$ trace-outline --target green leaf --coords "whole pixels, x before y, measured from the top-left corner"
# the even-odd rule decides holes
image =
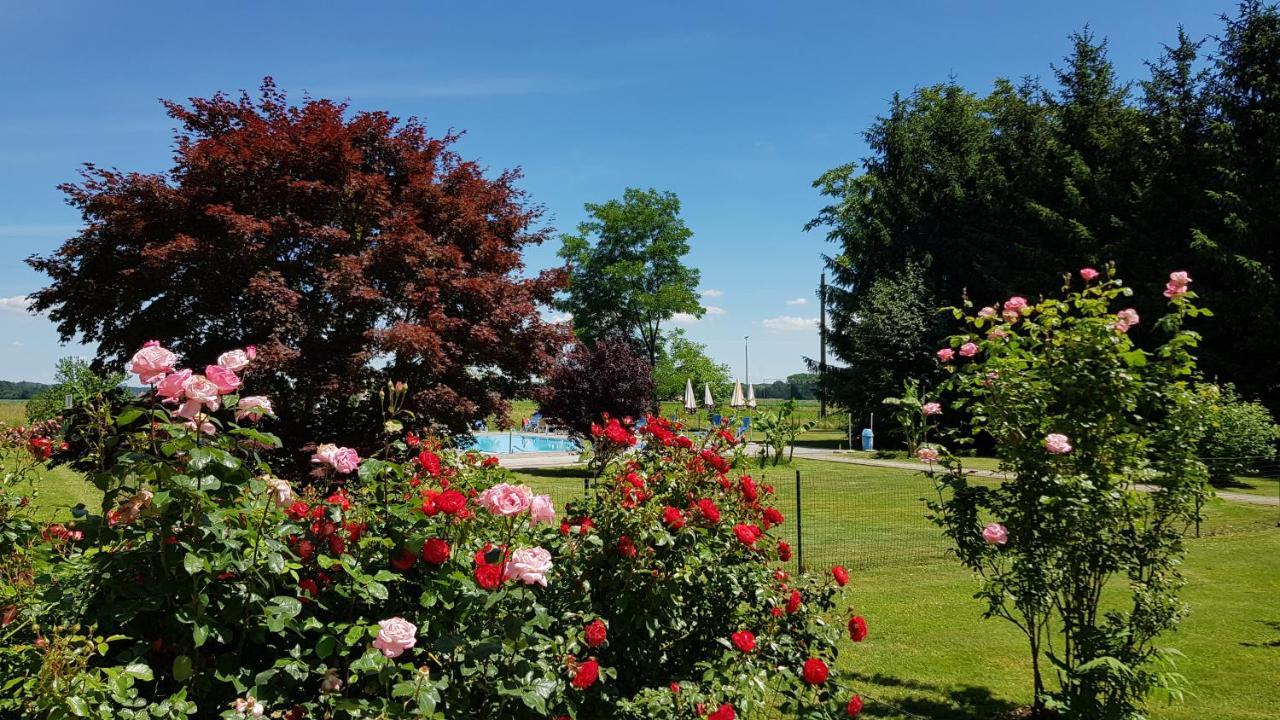
[[[153,680],[153,673],[151,668],[146,664],[139,661],[128,664],[124,669],[124,672],[129,675],[140,680],[147,681]]]
[[[72,696],[67,698],[66,702],[69,709],[73,714],[79,717],[87,717],[89,713],[89,708],[87,702],[83,699],[77,696]]]
[[[115,423],[117,427],[122,428],[131,424],[143,415],[143,410],[136,408],[128,408],[119,414],[115,419]]]
[[[196,624],[193,629],[193,638],[195,647],[200,647],[204,645],[208,637],[209,633],[208,626],[201,624]]]
[[[174,660],[172,666],[172,675],[175,681],[179,682],[183,682],[190,678],[193,674],[193,666],[191,658],[186,655],[179,655]]]
[[[204,560],[193,553],[187,553],[183,559],[183,564],[184,568],[188,574],[194,576],[206,570],[208,566]]]
[[[316,645],[316,654],[318,658],[323,659],[332,654],[336,646],[336,642],[333,636],[329,635],[324,635]]]

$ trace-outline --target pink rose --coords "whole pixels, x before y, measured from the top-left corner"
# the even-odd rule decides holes
[[[372,645],[388,658],[394,658],[400,656],[406,650],[413,648],[416,643],[416,635],[417,627],[403,618],[393,617],[379,622],[379,632]]]
[[[201,419],[198,425],[195,419],[191,419],[184,423],[185,428],[192,432],[199,432],[209,436],[214,436],[218,432],[217,427],[206,419]],[[208,416],[198,416],[203,418]]]
[[[359,457],[357,452],[351,448],[341,447],[331,444],[323,444],[318,447],[311,460],[313,464],[328,464],[337,472],[343,474],[349,474],[358,468],[359,462]]]
[[[939,459],[938,453],[933,449],[925,447],[918,449],[917,456],[920,461],[931,464],[936,463]]]
[[[978,318],[989,319],[993,319],[997,316],[997,312],[995,308],[991,306],[985,306],[978,313]]]
[[[1044,441],[1044,448],[1051,454],[1059,455],[1069,453],[1073,449],[1065,435],[1053,433],[1047,435]]]
[[[997,327],[990,330],[987,335],[987,339],[991,341],[1001,340],[1008,337],[1008,333],[1002,329]]]
[[[531,524],[552,523],[555,517],[555,510],[551,497],[547,495],[538,495],[533,497],[530,506]]]
[[[178,403],[183,395],[183,388],[186,382],[192,376],[192,371],[188,369],[181,369],[166,376],[155,386],[157,395],[167,402]]]
[[[252,357],[246,350],[241,350],[237,349],[223,353],[217,359],[217,365],[226,369],[232,372],[237,372],[249,365]]]
[[[978,346],[972,342],[967,342],[960,347],[959,354],[963,357],[970,358],[975,356],[979,350]]]
[[[990,523],[982,530],[982,535],[984,539],[988,544],[999,545],[1005,545],[1008,539],[1008,534],[1007,530],[1002,524],[996,523]]]
[[[499,483],[481,493],[478,500],[480,504],[495,515],[508,516],[516,515],[530,508],[533,498],[532,491],[526,486],[515,486],[505,483]]]
[[[1167,298],[1174,299],[1186,293],[1189,285],[1192,281],[1186,271],[1178,271],[1170,274],[1169,279],[1165,287],[1163,295]]]
[[[234,372],[220,365],[208,365],[206,369],[205,375],[218,389],[219,394],[229,394],[234,392],[240,387],[241,382]]]
[[[921,407],[922,414],[926,416],[938,415],[942,413],[942,405],[938,402],[930,402],[928,403],[924,403]]]
[[[1080,270],[1079,273],[1082,278],[1085,282],[1090,282],[1099,276],[1100,273],[1094,268],[1087,267]]]
[[[238,698],[235,702],[233,707],[237,715],[246,718],[263,718],[265,711],[265,705],[257,701],[252,695],[245,698]]]
[[[172,352],[159,345],[158,341],[148,341],[142,348],[135,353],[127,367],[130,372],[137,374],[141,382],[148,384],[155,384],[175,368],[176,356]]]
[[[938,350],[936,354],[940,361],[945,363],[951,361],[954,357],[954,351],[950,348],[943,348]]]
[[[217,410],[220,405],[218,387],[203,375],[195,374],[187,378],[183,383],[183,396],[187,399],[177,414],[188,419],[193,419],[202,406],[211,412]]]
[[[546,549],[539,547],[533,548],[522,548],[513,552],[510,560],[507,564],[505,578],[511,580],[518,580],[528,585],[537,584],[547,587],[546,575],[550,570],[552,565],[550,553]]]
[[[1010,322],[1014,322],[1021,316],[1024,309],[1028,307],[1026,299],[1019,296],[1015,296],[1008,299],[1003,305],[1003,316],[1006,321]]]
[[[265,415],[274,415],[274,410],[270,399],[264,396],[247,396],[239,399],[235,416],[237,421],[248,419],[255,422]]]
[[[1128,308],[1117,313],[1117,320],[1112,326],[1117,332],[1124,333],[1128,331],[1132,326],[1139,323],[1139,314],[1132,308]]]

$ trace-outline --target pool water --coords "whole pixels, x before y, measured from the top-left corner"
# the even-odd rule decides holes
[[[528,453],[577,453],[582,451],[581,445],[570,437],[500,432],[498,433],[479,433],[475,435],[473,441],[463,448],[493,454]]]

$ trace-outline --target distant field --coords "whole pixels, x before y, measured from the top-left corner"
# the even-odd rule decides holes
[[[8,424],[23,423],[26,421],[25,410],[26,400],[0,400],[0,421]]]

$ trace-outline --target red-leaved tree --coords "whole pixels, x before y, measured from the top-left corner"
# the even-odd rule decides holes
[[[533,227],[541,212],[516,186],[518,170],[491,175],[450,149],[458,135],[431,137],[416,119],[402,122],[384,112],[349,112],[346,104],[314,98],[292,106],[268,77],[257,100],[244,93],[164,103],[177,124],[174,165],[167,173],[143,174],[85,166],[82,182],[62,186],[86,227],[51,256],[27,259],[52,282],[33,296],[32,311],[49,313],[65,341],[76,337],[98,345],[97,365],[119,367],[145,340],[160,339],[195,367],[212,360],[227,342],[258,346],[252,385],[270,392],[282,408],[279,430],[289,448],[323,439],[359,447],[372,441],[371,396],[387,377],[409,382],[409,408],[438,430],[463,431],[473,419],[507,412],[507,398],[529,394],[531,380],[544,372],[566,340],[567,330],[541,320],[539,313],[566,278],[561,268],[524,278],[523,249],[546,239],[547,229]]]
[[[550,419],[566,426],[583,438],[590,433],[592,424],[606,414],[615,418],[641,417],[657,409],[654,400],[655,384],[649,363],[626,338],[604,338],[591,343],[580,342],[554,366],[540,395],[541,410]]]

